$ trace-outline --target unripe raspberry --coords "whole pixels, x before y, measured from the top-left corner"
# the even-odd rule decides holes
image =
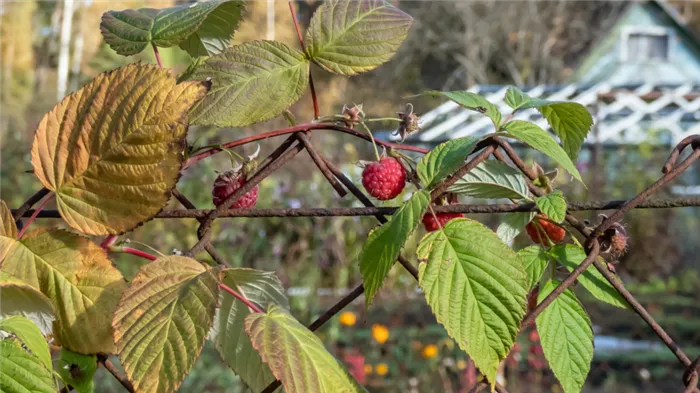
[[[213,201],[214,205],[218,207],[232,194],[237,190],[246,184],[246,180],[240,171],[230,170],[220,174],[215,180],[212,191]],[[258,184],[241,197],[229,207],[233,209],[242,208],[251,208],[255,206],[258,198]]]
[[[559,226],[551,222],[546,220],[546,216],[541,215],[537,215],[533,221],[527,224],[525,228],[532,241],[537,244],[548,245],[547,236],[552,242],[557,243],[563,240],[566,234],[565,230]],[[535,222],[539,223],[540,229],[535,224]],[[542,229],[547,234],[541,233]]]
[[[437,221],[431,212],[429,212],[424,214],[422,221],[425,228],[428,232],[431,232],[439,229],[453,219],[458,218],[463,218],[465,214],[459,213],[440,213],[436,214]]]
[[[362,173],[362,184],[371,196],[379,200],[389,200],[394,198],[401,193],[405,186],[406,180],[406,174],[402,166],[397,159],[390,157],[386,157],[378,161],[366,165]]]

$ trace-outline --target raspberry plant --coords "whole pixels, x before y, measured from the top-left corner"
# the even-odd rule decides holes
[[[186,72],[177,77],[160,65],[134,64],[104,73],[58,103],[39,123],[30,155],[34,173],[45,187],[14,213],[2,202],[0,283],[2,287],[2,391],[55,392],[60,385],[83,393],[93,391],[92,378],[98,364],[113,373],[130,392],[168,393],[176,390],[195,362],[206,339],[212,341],[222,358],[253,392],[272,392],[282,384],[286,392],[359,392],[364,390],[311,332],[364,292],[368,308],[397,259],[417,280],[438,321],[479,368],[487,385],[503,390],[495,381],[497,367],[506,357],[522,327],[536,324],[549,365],[567,393],[581,391],[593,357],[593,334],[589,317],[569,287],[577,280],[596,299],[621,308],[633,308],[653,327],[653,323],[600,259],[601,248],[618,256],[628,244],[616,222],[657,188],[656,184],[592,230],[567,213],[567,200],[554,184],[558,172],[526,167],[506,140],[517,140],[545,154],[578,181],[583,181],[574,163],[592,123],[591,115],[579,104],[533,99],[515,88],[508,89],[506,100],[511,109],[505,114],[481,96],[465,91],[423,93],[443,97],[484,115],[494,124],[491,135],[450,140],[429,151],[374,139],[361,106],[345,108],[341,114],[320,115],[310,72],[311,63],[333,74],[348,76],[369,71],[388,61],[399,48],[413,22],[410,16],[382,0],[330,0],[318,7],[304,36],[290,4],[302,51],[276,41],[256,41],[228,47],[245,9],[242,1],[214,0],[169,8],[105,12],[100,28],[106,42],[119,54],[129,56],[152,46],[158,60],[158,47],[179,46],[195,58]],[[341,197],[350,191],[372,210],[371,200],[311,144],[309,137],[313,130],[344,132],[371,142],[389,149],[390,158],[369,165],[365,188],[378,199],[394,199],[410,181],[413,193],[389,218],[372,209],[382,225],[371,231],[359,258],[363,284],[307,329],[290,314],[282,285],[273,273],[230,266],[209,242],[212,221],[225,213],[253,214],[258,184],[304,148]],[[172,195],[188,209],[195,208],[175,187],[183,170],[214,154],[267,137],[291,134],[259,167],[250,164],[221,175],[214,186],[215,209],[200,217],[199,242],[180,255],[157,256],[116,243],[117,237],[159,215]],[[291,120],[288,109],[310,87],[316,116],[309,122],[198,150],[185,143],[190,125],[242,127],[282,115]],[[512,201],[496,232],[463,215],[470,207],[458,203],[459,196]],[[150,260],[128,283],[107,256],[120,251]],[[73,230],[45,228],[26,231],[52,197],[64,222]],[[417,248],[418,270],[401,251],[421,220],[428,231]],[[394,120],[401,138],[419,131],[418,118],[411,105]],[[561,142],[535,124],[512,118],[519,111],[536,107]],[[697,158],[697,152],[675,169],[675,160],[683,147],[700,145],[694,138],[683,143],[666,166],[667,175],[659,183],[668,182]],[[515,252],[508,244],[526,227],[537,244]],[[62,349],[58,372],[54,374],[46,339]],[[583,247],[572,232],[571,243],[561,243],[569,226],[587,238]],[[19,230],[14,222],[40,200],[44,200]],[[205,249],[218,263],[215,267],[196,259]],[[389,185],[380,179],[385,161],[390,165]],[[111,355],[118,355],[126,377],[109,361]],[[417,163],[400,151],[424,153]],[[100,246],[87,236],[106,236]],[[540,304],[527,309],[528,296]],[[572,272],[562,280],[559,269]]]

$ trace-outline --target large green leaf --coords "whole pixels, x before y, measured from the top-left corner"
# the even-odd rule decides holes
[[[570,158],[575,161],[579,151],[585,139],[593,124],[593,119],[589,111],[583,105],[572,102],[556,102],[540,99],[534,99],[516,88],[512,87],[507,90],[505,102],[515,110],[531,108],[536,108],[548,122],[555,134],[559,136],[564,149]]]
[[[187,112],[194,103],[203,97],[208,88],[208,82],[186,82],[176,85],[175,78],[166,70],[150,65],[129,65],[100,75],[78,91],[69,95],[44,116],[35,135],[32,150],[32,162],[35,174],[46,188],[55,192],[59,213],[70,226],[84,233],[94,235],[118,234],[132,229],[157,214],[165,205],[178,178],[182,166],[187,128]]]
[[[277,305],[272,305],[266,313],[253,313],[246,317],[245,324],[245,330],[250,337],[254,348],[260,353],[264,362],[268,364],[275,377],[281,381],[286,393],[317,393],[338,392],[349,393],[366,391],[325,348],[319,338]]]
[[[446,142],[439,145],[426,154],[420,161],[417,166],[417,172],[419,177],[425,188],[431,189],[441,181],[461,167],[478,142],[478,138],[468,136]]]
[[[503,129],[508,132],[509,136],[517,139],[544,153],[551,158],[565,169],[578,180],[583,183],[581,176],[574,164],[567,154],[547,132],[538,126],[532,123],[520,120],[514,120],[503,125]]]
[[[557,190],[535,199],[536,205],[540,211],[557,223],[562,223],[566,217],[567,205],[566,201],[561,190]]]
[[[176,390],[194,363],[212,326],[218,295],[218,278],[216,273],[193,259],[179,256],[170,256],[161,258],[142,267],[121,299],[113,320],[115,331],[114,336],[122,365],[138,393],[169,393]]]
[[[494,381],[499,363],[506,357],[516,338],[525,311],[527,290],[527,276],[517,255],[491,231],[480,223],[469,219],[453,219],[444,226],[444,231],[434,231],[421,240],[417,252],[419,260],[419,282],[429,304],[439,323],[445,326],[447,332],[472,359],[489,381]]]
[[[78,393],[92,393],[94,389],[94,383],[93,378],[97,368],[97,357],[94,355],[85,355],[76,353],[63,348],[61,351],[61,356],[57,364],[57,369],[59,374],[63,380],[64,384],[72,386]]]
[[[371,70],[388,61],[396,52],[406,37],[413,20],[410,16],[383,0],[330,0],[322,3],[313,16],[305,36],[305,42],[309,57],[320,66],[330,72],[348,76]]]
[[[394,213],[389,221],[380,227],[375,229],[371,232],[367,241],[364,245],[360,254],[360,269],[365,290],[366,304],[369,305],[377,292],[380,288],[408,238],[420,222],[430,202],[430,195],[428,191],[422,190],[413,194],[410,200],[404,203],[402,207]]]
[[[309,71],[309,62],[301,52],[276,41],[252,41],[229,48],[220,54],[209,58],[189,76],[189,80],[203,80],[211,77],[212,88],[208,95],[191,110],[190,117],[193,124],[239,127],[248,125],[275,117],[300,98],[308,85]]]
[[[244,1],[222,1],[220,5],[210,12],[194,34],[192,34],[185,40],[179,43],[179,47],[186,51],[193,57],[204,56],[212,56],[220,53],[230,46],[230,42],[237,27],[243,16],[245,5]]]
[[[500,126],[502,116],[498,107],[490,102],[482,96],[478,94],[466,91],[454,91],[448,92],[430,91],[423,94],[435,96],[443,96],[453,101],[463,107],[470,110],[476,111],[485,115],[491,119],[496,129]]]
[[[244,332],[244,320],[251,312],[248,307],[225,291],[220,291],[220,306],[217,310],[210,338],[224,360],[241,378],[248,385],[252,392],[260,392],[275,379],[269,368],[262,360],[259,354],[252,346],[250,339]],[[235,290],[247,299],[264,310],[268,304],[274,304],[287,308],[288,302],[281,283],[274,273],[242,268],[223,270],[222,283]]]
[[[111,324],[111,316],[114,311],[125,286],[125,282],[121,274],[112,264],[103,249],[86,238],[66,231],[54,229],[52,230],[38,230],[27,233],[10,251],[2,264],[2,271],[10,277],[23,282],[40,291],[51,300],[57,316],[53,329],[57,345],[61,345],[73,351],[86,354],[103,353],[114,353],[113,330]],[[5,299],[5,291],[3,287],[3,304]]]
[[[17,315],[26,317],[39,327],[42,334],[46,336],[52,333],[52,327],[55,320],[55,314],[51,300],[38,290],[0,270],[0,295],[2,298],[0,302],[0,318],[6,318]]]
[[[516,169],[504,163],[494,160],[488,160],[481,163],[460,179],[449,189],[449,191],[477,198],[494,199],[505,198],[529,200],[529,190],[524,176]]]
[[[611,305],[623,308],[629,308],[628,304],[625,300],[619,293],[593,265],[590,265],[577,279],[595,298]],[[555,245],[550,250],[550,255],[571,272],[581,263],[585,260],[587,256],[584,250],[580,247],[570,244]]]
[[[571,290],[567,289],[552,302],[536,319],[536,324],[544,354],[554,374],[560,382],[565,393],[576,393],[580,392],[590,369],[590,363],[593,357],[593,334],[590,320],[583,307]],[[539,303],[560,284],[555,280],[549,280],[540,290],[538,299]]]
[[[519,250],[517,253],[528,276],[527,282],[528,281],[527,289],[531,290],[540,279],[549,262],[550,258],[549,254],[541,247],[537,246],[532,246]]]
[[[194,57],[218,53],[222,48],[227,46],[240,20],[243,9],[243,1],[217,0],[188,4],[162,9],[144,8],[136,10],[130,9],[122,11],[109,11],[103,14],[100,28],[106,43],[119,54],[127,56],[139,53],[151,43],[161,47],[171,47],[179,44]]]
[[[4,393],[56,393],[57,389],[54,381],[52,372],[43,365],[40,359],[23,349],[18,341],[12,339],[0,340],[0,363],[3,365],[0,368],[0,391]]]
[[[26,348],[40,360],[47,369],[52,370],[51,357],[47,341],[40,331],[39,327],[26,317],[20,316],[14,316],[0,320],[0,330],[13,334],[23,343]]]
[[[511,243],[517,236],[535,216],[535,212],[510,212],[503,215],[502,222],[498,227],[496,233],[499,238],[504,242]]]

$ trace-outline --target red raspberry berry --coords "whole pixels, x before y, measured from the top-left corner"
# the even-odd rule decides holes
[[[445,224],[455,218],[461,218],[465,215],[461,213],[444,213],[436,214],[437,218],[437,221],[431,212],[429,212],[424,214],[422,221],[425,228],[428,232],[431,232],[440,229],[440,227],[444,227]]]
[[[212,192],[214,206],[218,207],[232,194],[241,187],[246,184],[246,179],[241,173],[233,170],[230,170],[220,174],[215,180]],[[255,206],[258,198],[258,184],[255,187],[241,197],[229,207],[233,209],[240,208],[250,208]]]
[[[544,245],[548,245],[547,237],[555,243],[557,243],[563,240],[566,234],[565,230],[559,226],[545,219],[546,217],[538,214],[532,222],[528,223],[525,229],[533,242]],[[541,225],[541,230],[534,224],[535,220]],[[542,228],[546,232],[546,237],[541,232]]]
[[[364,169],[362,173],[362,184],[371,196],[379,200],[389,200],[394,198],[401,193],[405,186],[406,178],[406,173],[398,160],[392,157],[385,157],[379,161],[368,164]]]

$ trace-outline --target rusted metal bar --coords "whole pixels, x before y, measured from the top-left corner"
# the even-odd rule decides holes
[[[341,198],[346,196],[347,192],[329,169],[326,164],[321,155],[314,146],[311,141],[308,133],[300,133],[302,132],[296,134],[296,138],[301,142],[318,168],[330,184],[335,190]]]
[[[24,216],[26,212],[30,210],[32,206],[39,202],[42,199],[50,192],[47,188],[42,188],[29,198],[17,209],[13,211],[13,218],[15,221]],[[28,215],[31,216],[31,214]]]
[[[108,359],[106,355],[100,354],[98,357],[98,364],[102,365],[102,366],[114,376],[126,390],[132,393],[135,393],[135,390],[132,384],[125,375],[123,375],[117,367]]]
[[[471,160],[466,163],[453,174],[432,190],[430,196],[431,200],[435,200],[447,191],[447,189],[453,185],[466,174],[480,163],[486,160],[494,152],[496,147],[493,145],[488,145],[481,150],[481,152]]]

